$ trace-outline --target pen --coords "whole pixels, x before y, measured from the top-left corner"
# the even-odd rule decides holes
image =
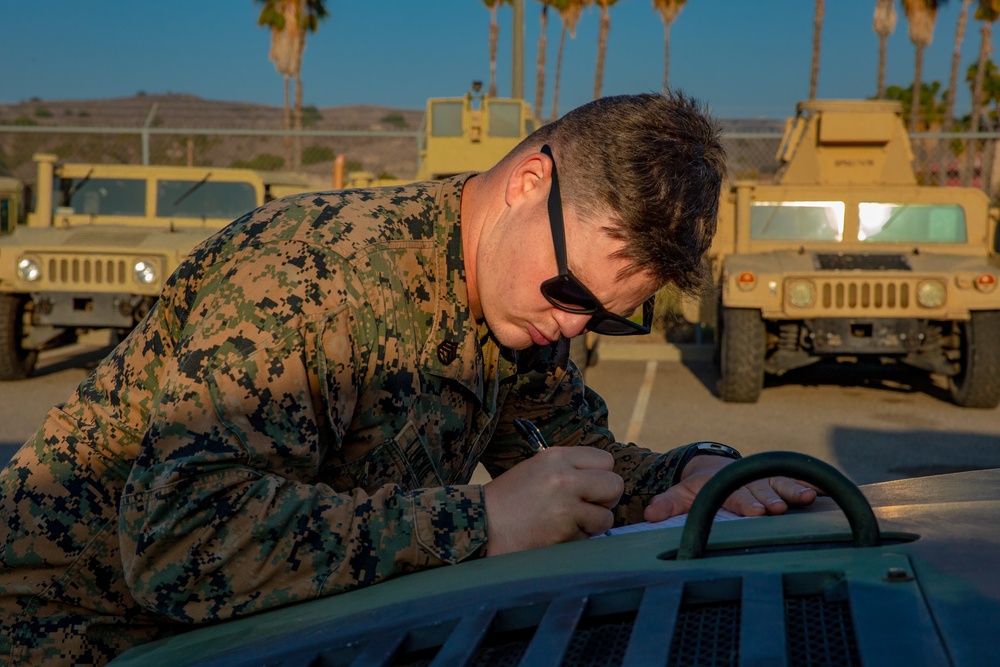
[[[548,448],[548,446],[539,430],[531,421],[520,418],[514,418],[513,422],[516,429],[522,438],[529,446],[535,454],[543,450]]]

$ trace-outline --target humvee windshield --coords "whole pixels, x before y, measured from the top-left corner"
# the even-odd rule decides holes
[[[179,180],[159,180],[157,186],[157,209],[155,214],[159,217],[192,218],[220,218],[233,219],[257,207],[255,189],[250,183]]]
[[[830,201],[815,201],[793,202],[753,202],[751,209],[751,238],[755,240],[801,241],[840,241],[843,237],[845,206],[844,202]]]
[[[461,101],[455,101],[453,102],[438,102],[433,105],[432,118],[431,135],[439,137],[461,137],[463,133],[462,121],[463,105]]]
[[[515,138],[521,136],[521,102],[504,102],[492,101],[489,106],[489,114],[488,119],[490,135],[494,137],[511,137]]]
[[[859,205],[859,240],[869,242],[946,243],[963,243],[967,241],[964,209],[958,204],[911,204],[864,202]]]
[[[55,189],[56,207],[72,208],[72,214],[87,215],[145,216],[145,203],[146,183],[145,179],[94,178],[88,177],[72,179],[59,179]]]

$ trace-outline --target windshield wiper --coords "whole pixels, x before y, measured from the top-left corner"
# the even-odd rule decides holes
[[[67,204],[72,198],[80,189],[80,188],[90,180],[94,172],[93,166],[79,182],[74,182],[66,193]]]
[[[173,202],[173,206],[175,207],[201,187],[208,181],[212,174],[211,172],[208,172],[202,179],[193,185]]]

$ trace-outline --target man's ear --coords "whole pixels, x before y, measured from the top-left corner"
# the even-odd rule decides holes
[[[545,155],[539,152],[533,152],[518,160],[508,174],[505,195],[506,204],[510,206],[524,198],[547,197],[551,181],[552,161]]]

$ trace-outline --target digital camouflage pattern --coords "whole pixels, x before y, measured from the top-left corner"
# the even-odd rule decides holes
[[[170,279],[153,311],[45,422],[0,475],[0,665],[103,663],[134,645],[207,623],[376,583],[385,578],[478,556],[487,536],[482,486],[468,484],[479,461],[497,475],[531,454],[511,425],[515,415],[534,420],[553,445],[592,445],[612,452],[627,488],[617,511],[617,523],[640,520],[646,502],[667,487],[672,454],[660,456],[613,440],[602,399],[584,387],[563,343],[519,353],[498,347],[485,327],[476,325],[469,308],[461,249],[460,194],[466,176],[403,187],[295,195],[247,214],[199,246]]]

